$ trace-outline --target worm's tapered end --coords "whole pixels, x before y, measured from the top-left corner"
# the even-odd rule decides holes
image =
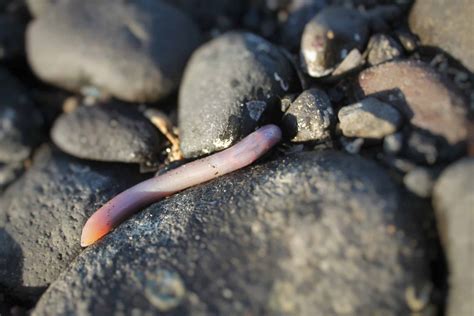
[[[112,230],[112,227],[106,224],[106,221],[100,218],[100,216],[95,216],[94,217],[95,213],[86,223],[83,228],[81,236],[81,243],[80,241],[82,247],[86,247],[94,243]]]

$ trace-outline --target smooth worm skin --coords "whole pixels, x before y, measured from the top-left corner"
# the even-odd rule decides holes
[[[189,163],[163,174],[140,183],[117,195],[94,213],[87,221],[83,228],[81,238],[81,246],[85,247],[94,243],[138,210],[165,197],[190,187],[205,182],[249,165],[263,155],[281,139],[281,129],[275,125],[266,125],[255,131],[233,146],[225,150],[212,155]]]

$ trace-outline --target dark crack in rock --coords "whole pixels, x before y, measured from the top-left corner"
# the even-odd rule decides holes
[[[85,315],[102,314],[131,314],[150,315],[164,313],[171,315],[398,315],[410,313],[405,298],[406,290],[429,284],[429,268],[425,251],[424,235],[419,226],[418,211],[400,207],[396,189],[388,176],[372,162],[336,152],[307,152],[289,156],[225,176],[209,183],[192,188],[151,206],[126,222],[98,243],[84,251],[47,291],[36,306],[33,315],[62,315],[80,312]]]
[[[0,265],[0,286],[23,300],[34,299],[57,277],[80,252],[80,234],[87,217],[110,198],[143,178],[138,172],[138,168],[117,164],[90,163],[75,159],[45,145],[41,148],[29,170],[5,192],[0,201],[0,231],[9,238],[0,238],[1,258]]]
[[[474,158],[465,158],[446,168],[434,186],[433,201],[436,213],[440,235],[446,252],[449,266],[449,291],[447,316],[466,316],[471,315],[474,308],[473,296],[474,298],[474,275],[471,270],[474,265],[473,251],[474,247],[473,231],[474,221]]]
[[[111,102],[105,105],[89,106],[82,106],[73,112],[62,114],[56,121],[51,132],[51,136],[55,144],[64,151],[76,157],[93,160],[149,164],[157,161],[161,147],[162,137],[158,130],[134,106],[115,102]]]
[[[78,91],[90,85],[95,86],[116,97],[127,101],[148,102],[156,101],[168,95],[176,89],[181,78],[187,60],[200,41],[199,30],[189,18],[178,10],[159,1],[140,0],[134,1],[119,0],[73,1],[59,1],[56,5],[49,6],[46,13],[41,15],[30,24],[27,33],[27,50],[29,62],[37,75],[44,81],[72,91]]]
[[[323,90],[317,89],[312,89],[302,92],[290,106],[283,117],[283,124],[286,134],[288,134],[292,141],[296,142],[317,141],[323,141],[330,140],[332,131],[336,120],[334,111],[332,107],[331,102],[328,96]]]
[[[31,100],[26,90],[19,81],[2,68],[0,68],[0,162],[17,162],[26,159],[31,153],[33,149],[40,141],[42,137],[42,116]]]
[[[179,95],[179,121],[181,148],[185,157],[194,157],[224,149],[247,135],[263,122],[268,121],[273,114],[280,112],[278,100],[297,85],[298,80],[291,64],[279,49],[264,39],[251,33],[230,32],[216,38],[199,48],[193,55],[186,69]]]

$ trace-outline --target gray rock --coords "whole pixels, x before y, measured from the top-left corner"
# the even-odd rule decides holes
[[[23,300],[35,299],[81,251],[80,242],[80,234],[87,217],[110,198],[143,178],[138,172],[137,168],[119,164],[105,164],[80,161],[47,147],[42,147],[31,166],[22,178],[9,187],[0,200],[0,235],[0,286]]]
[[[17,162],[26,159],[30,154],[34,147],[38,144],[41,139],[41,135],[42,119],[41,115],[32,102],[26,90],[17,79],[12,76],[5,70],[0,67],[0,162]]]
[[[220,36],[202,46],[193,55],[186,69],[179,95],[179,121],[181,148],[185,157],[194,157],[226,148],[251,132],[260,124],[269,119],[272,113],[276,113],[280,111],[277,99],[293,89],[298,80],[292,66],[279,49],[264,39],[250,33],[231,32]]]
[[[384,139],[383,146],[385,153],[389,154],[390,155],[394,155],[399,153],[403,147],[404,141],[404,136],[400,131],[396,133],[389,135],[387,135]]]
[[[437,161],[441,160],[440,157],[441,154],[439,148],[443,146],[438,140],[425,131],[419,129],[415,129],[409,133],[406,139],[405,145],[402,151],[402,154],[407,157],[411,160],[419,163],[431,165],[435,164]]]
[[[425,168],[421,167],[417,167],[406,174],[403,179],[405,186],[408,190],[421,198],[427,198],[431,197],[432,191],[434,184],[435,178],[435,174],[432,170]]]
[[[467,135],[466,113],[467,103],[463,97],[453,86],[424,63],[413,61],[393,61],[369,68],[359,75],[358,82],[363,97],[372,96],[398,108],[408,120],[414,128],[418,129],[428,137],[433,138],[436,143],[436,147],[439,152],[439,159],[453,159],[463,152]]]
[[[283,118],[283,124],[285,131],[294,142],[317,141],[324,141],[331,139],[331,132],[334,127],[335,119],[335,114],[332,107],[331,102],[328,96],[323,90],[315,89],[311,89],[303,92],[290,106]]]
[[[374,139],[380,139],[397,131],[402,122],[402,118],[399,112],[391,106],[374,98],[366,98],[357,103],[342,107],[337,114],[340,122],[340,127],[344,135],[348,137],[356,137]]]
[[[435,208],[441,240],[446,251],[449,268],[449,292],[447,316],[465,316],[472,315],[474,304],[472,297],[474,297],[474,275],[471,270],[474,265],[473,251],[474,247],[473,231],[474,227],[474,158],[465,158],[448,167],[441,175],[435,185],[433,195],[433,203]]]
[[[83,252],[47,291],[36,306],[33,315],[62,315],[80,312],[86,315],[101,314],[131,314],[150,315],[164,313],[168,315],[391,315],[410,314],[404,294],[408,289],[417,290],[419,285],[429,284],[429,268],[424,246],[424,235],[418,224],[416,212],[399,206],[397,191],[387,175],[372,163],[356,157],[334,152],[305,152],[246,169],[185,191],[153,205],[123,224],[97,244]]]
[[[178,10],[159,1],[139,0],[131,2],[124,0],[110,1],[106,0],[88,1],[63,0],[49,8],[46,13],[41,15],[30,24],[27,33],[27,50],[29,62],[37,75],[44,81],[72,91],[79,91],[85,87],[93,85],[114,96],[128,101],[149,102],[156,101],[168,95],[177,87],[187,60],[200,41],[200,34],[193,22]]]
[[[383,34],[376,34],[371,37],[368,44],[368,54],[367,59],[370,65],[376,65],[392,60],[397,59],[403,55],[403,49],[394,39],[387,35]]]
[[[25,26],[23,22],[17,17],[12,15],[4,14],[0,13],[0,60],[10,59],[18,56],[24,52],[24,36]]]
[[[163,139],[157,128],[152,125],[149,120],[132,105],[111,102],[105,105],[87,106],[82,106],[73,112],[62,114],[56,121],[52,129],[51,136],[55,144],[64,151],[76,157],[93,160],[149,164],[156,162],[160,152]]]
[[[411,30],[419,36],[424,45],[439,47],[451,54],[458,59],[468,68],[474,72],[474,42],[472,21],[472,14],[474,11],[474,2],[470,0],[447,1],[443,0],[434,0],[432,1],[416,1],[411,11],[409,18],[409,23]]]
[[[353,49],[357,49],[362,52],[367,42],[369,30],[367,21],[358,11],[344,8],[334,7],[329,7],[320,11],[305,27],[301,41],[301,60],[303,69],[312,77],[322,77],[330,74],[336,67]]]

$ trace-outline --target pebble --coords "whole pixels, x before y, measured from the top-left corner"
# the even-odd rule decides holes
[[[395,155],[399,153],[403,147],[404,142],[404,138],[403,133],[399,132],[389,135],[387,135],[384,139],[383,146],[385,153],[389,154],[390,155]]]
[[[28,59],[32,68],[38,77],[48,83],[70,90],[79,92],[85,87],[96,86],[105,92],[122,100],[134,102],[153,102],[167,96],[175,90],[179,83],[186,63],[192,52],[200,44],[200,32],[192,21],[180,11],[160,1],[141,0],[132,2],[124,0],[109,1],[105,0],[95,1],[61,1],[50,7],[29,25],[26,38]]]
[[[280,105],[278,99],[291,92],[298,84],[297,76],[291,64],[278,48],[259,36],[249,33],[231,32],[222,35],[205,44],[194,53],[186,69],[179,95],[179,122],[181,149],[186,158],[199,156],[220,150],[225,149],[251,132],[265,121],[269,121],[273,114],[280,113]]]
[[[111,314],[157,314],[165,308],[169,315],[323,315],[372,314],[395,315],[410,314],[405,297],[406,287],[430,284],[430,264],[425,251],[430,248],[424,242],[424,234],[420,228],[416,212],[409,208],[401,208],[396,188],[386,173],[374,164],[361,158],[331,151],[300,153],[248,168],[180,193],[153,205],[122,225],[93,247],[83,252],[51,286],[35,307],[32,315],[62,315],[85,309],[90,315],[104,312]],[[161,305],[166,297],[171,304]]]
[[[431,197],[432,191],[434,184],[435,179],[435,175],[433,171],[427,168],[421,167],[416,167],[405,175],[403,179],[405,186],[408,190],[416,195],[421,198],[427,198]]]
[[[374,34],[370,39],[368,45],[368,54],[367,59],[369,64],[373,66],[392,60],[400,58],[403,54],[403,48],[391,37],[387,35],[383,34]]]
[[[24,301],[34,301],[80,252],[80,234],[87,217],[110,198],[144,178],[138,174],[137,168],[121,164],[87,162],[75,159],[47,146],[43,146],[35,156],[33,164],[23,176],[6,190],[0,201],[0,287],[8,289],[9,293]]]
[[[335,114],[328,96],[323,90],[312,88],[314,89],[307,90],[300,94],[294,102],[290,106],[283,117],[282,121],[285,131],[290,137],[291,141],[295,142],[318,141],[325,141],[331,139],[331,132],[334,127],[335,121]]]
[[[357,11],[340,7],[327,7],[320,11],[305,27],[301,41],[301,60],[303,69],[311,76],[316,78],[329,75],[346,56],[354,49],[363,51],[368,38],[369,32],[367,20]]]
[[[55,121],[51,133],[51,138],[60,149],[76,157],[85,159],[116,162],[150,164],[156,163],[163,145],[163,136],[137,108],[131,105],[112,101],[106,104],[93,106],[81,106],[71,113],[64,113]]]
[[[413,61],[391,61],[368,69],[359,74],[358,82],[363,96],[375,96],[380,100],[396,107],[401,112],[414,128],[423,131],[426,138],[432,138],[440,155],[435,159],[451,160],[456,158],[463,152],[467,135],[466,120],[466,112],[467,104],[465,99],[452,85],[424,63]]]
[[[62,1],[71,1],[69,0],[26,0],[26,4],[32,16],[37,17],[43,14],[48,12],[48,11],[53,8],[51,7]]]
[[[38,145],[42,138],[42,128],[43,122],[41,114],[31,100],[26,90],[19,81],[3,68],[0,68],[0,162],[8,163],[13,162],[19,162],[29,157],[33,149]]]
[[[438,47],[460,60],[470,71],[474,71],[474,38],[472,34],[473,29],[472,24],[472,14],[474,11],[474,2],[470,0],[447,1],[441,0],[435,0],[431,1],[416,1],[410,12],[409,19],[409,23],[411,30],[419,36],[423,45]]]
[[[23,171],[24,167],[22,163],[12,163],[6,164],[0,163],[0,193],[2,193],[8,186],[9,185],[16,180]]]
[[[344,136],[372,139],[381,139],[391,134],[395,133],[402,123],[402,118],[399,112],[390,105],[380,101],[375,98],[370,97],[362,100],[360,102],[350,105],[342,107],[338,112],[338,116],[340,123],[340,128]]]
[[[472,250],[474,249],[473,229],[474,221],[474,158],[465,158],[456,162],[445,169],[435,184],[433,196],[433,204],[435,209],[440,237],[446,253],[449,269],[449,291],[447,311],[446,315],[451,316],[460,315],[464,316],[471,315],[474,308],[473,296],[474,298],[474,275],[471,270],[474,265],[474,258]]]

